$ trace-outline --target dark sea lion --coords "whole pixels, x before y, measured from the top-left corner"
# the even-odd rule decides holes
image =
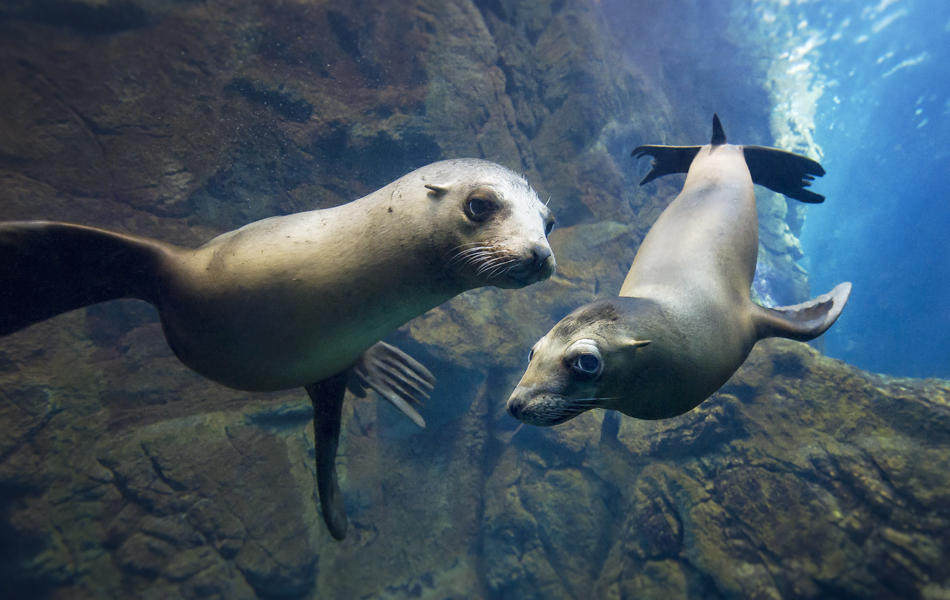
[[[425,423],[413,407],[429,394],[435,380],[420,363],[379,340],[407,321],[468,289],[489,285],[506,288],[519,288],[549,277],[556,266],[547,238],[554,217],[524,178],[497,164],[472,158],[437,162],[412,172],[365,197],[337,207],[269,218],[218,236],[197,249],[185,249],[150,239],[72,224],[52,222],[0,222],[0,336],[63,312],[110,299],[130,297],[146,300],[157,307],[167,341],[180,360],[195,371],[229,387],[246,390],[277,390],[305,386],[314,405],[318,487],[324,518],[333,537],[344,538],[347,522],[334,468],[344,390],[348,387],[361,396],[371,387],[421,426]]]
[[[632,155],[655,157],[652,169],[641,184],[666,174],[688,172],[683,189],[659,217],[642,242],[618,297],[596,301],[576,309],[552,328],[533,348],[527,369],[506,405],[511,415],[532,425],[556,425],[592,408],[608,408],[642,419],[659,419],[680,415],[696,406],[716,390],[737,370],[758,340],[775,336],[805,341],[820,335],[836,321],[850,294],[850,283],[840,284],[830,292],[800,305],[768,308],[753,303],[749,295],[757,260],[758,230],[753,182],[801,201],[816,203],[824,198],[804,188],[825,170],[814,160],[777,149],[727,144],[718,117],[714,117],[712,143],[701,147],[640,146]]]

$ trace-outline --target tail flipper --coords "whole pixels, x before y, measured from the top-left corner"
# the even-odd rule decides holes
[[[644,185],[659,177],[676,173],[686,173],[701,146],[675,146],[646,145],[637,147],[631,155],[636,158],[648,155],[653,157],[652,170],[641,180],[640,185]]]
[[[95,228],[56,222],[0,222],[0,335],[5,335],[69,310],[111,299],[133,297],[150,300],[154,297],[158,260],[165,247],[157,242]]]
[[[743,151],[753,182],[793,199],[808,203],[822,203],[825,197],[805,189],[809,186],[816,176],[823,176],[825,172],[822,166],[817,162],[804,156],[773,148],[757,146],[743,146]]]
[[[798,305],[770,308],[754,305],[754,320],[759,339],[770,337],[782,337],[800,341],[807,341],[817,337],[827,330],[838,318],[850,294],[851,284],[847,282],[838,285],[832,290],[809,301]]]

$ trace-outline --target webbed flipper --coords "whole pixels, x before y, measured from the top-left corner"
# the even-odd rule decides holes
[[[808,203],[822,203],[825,197],[806,189],[815,178],[825,175],[823,167],[817,162],[807,157],[775,148],[759,146],[742,146],[745,160],[753,182],[793,199]],[[637,147],[632,154],[636,159],[648,154],[654,158],[651,170],[639,184],[643,185],[661,176],[676,173],[687,173],[691,164],[701,147],[697,146],[672,146],[646,145]],[[713,132],[710,143],[711,146],[726,144],[726,137],[718,116],[713,116]]]
[[[0,222],[0,335],[6,335],[58,314],[95,303],[118,298],[133,297],[153,302],[158,278],[158,266],[163,254],[172,248],[153,240],[70,223],[39,221]]]
[[[365,397],[368,388],[376,391],[421,427],[425,427],[425,422],[413,406],[420,404],[428,396],[434,385],[434,376],[422,365],[400,350],[383,342],[378,342],[363,353],[352,367],[320,382],[305,386],[313,404],[317,483],[322,515],[330,533],[337,541],[345,538],[348,524],[335,466],[341,423],[342,407],[346,388],[359,397]]]
[[[344,371],[324,380],[305,386],[314,407],[314,429],[316,460],[317,483],[322,515],[330,533],[336,540],[341,540],[345,537],[347,529],[347,519],[341,491],[338,484],[335,462],[340,432],[342,408],[349,371]]]
[[[800,341],[808,341],[820,335],[830,327],[839,316],[850,294],[851,286],[849,281],[838,285],[832,290],[809,301],[796,305],[768,308],[753,304],[753,318],[759,339],[770,337],[782,337]]]
[[[653,157],[652,167],[650,172],[641,180],[640,185],[644,185],[659,177],[676,173],[687,173],[692,162],[702,146],[679,146],[643,145],[634,149],[631,155],[638,159],[646,155]]]
[[[801,155],[774,148],[758,146],[743,146],[743,153],[753,182],[793,199],[808,203],[820,203],[824,201],[824,196],[817,194],[806,189],[817,176],[823,176],[826,172],[818,162]]]
[[[644,145],[636,148],[632,153],[632,157],[639,158],[647,154],[653,157],[652,169],[639,184],[643,185],[659,177],[676,173],[687,173],[692,162],[702,146],[678,146]],[[726,144],[726,137],[720,121],[717,114],[713,115],[713,129],[710,144],[714,146]]]
[[[435,378],[423,365],[399,349],[383,342],[378,342],[363,353],[351,371],[352,376],[349,382],[350,390],[359,397],[364,397],[366,388],[371,388],[379,394],[421,427],[425,427],[425,421],[413,406],[421,404],[429,395],[434,386]]]

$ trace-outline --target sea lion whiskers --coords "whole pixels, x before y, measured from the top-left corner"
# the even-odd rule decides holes
[[[461,248],[451,256],[446,266],[462,266],[471,265],[479,268],[484,262],[500,253],[496,240],[490,239],[485,241],[464,244],[454,247],[451,252]]]
[[[498,248],[495,247],[488,250],[482,255],[480,255],[481,262],[476,265],[476,274],[480,276],[486,273],[498,265],[509,260],[517,260],[511,258],[509,254]]]
[[[483,241],[477,241],[458,245],[452,248],[449,252],[449,259],[447,264],[451,265],[463,258],[477,252],[490,248],[490,246]]]
[[[534,406],[525,416],[528,421],[537,425],[557,425],[573,418],[584,412],[596,408],[602,408],[606,402],[617,399],[608,397],[592,397],[573,399],[559,396],[559,402],[555,403],[549,402],[544,402]]]
[[[570,404],[583,405],[587,405],[587,408],[595,408],[602,407],[604,403],[610,401],[618,399],[618,397],[589,397],[587,398],[574,399],[570,400]]]
[[[490,247],[483,246],[462,251],[458,253],[446,264],[446,268],[455,267],[461,268],[470,267],[479,267],[492,256]]]
[[[446,266],[464,266],[474,264],[478,264],[488,256],[488,249],[481,247],[458,253]]]
[[[479,240],[481,241],[468,242],[457,245],[450,249],[449,253],[462,249],[469,248],[477,246],[485,246],[487,242],[488,244],[494,240]]]
[[[487,277],[491,278],[505,274],[513,268],[515,263],[520,262],[514,258],[503,259],[493,258],[488,261],[493,265],[491,269],[487,271]]]
[[[479,274],[484,274],[486,278],[491,279],[499,276],[511,270],[515,266],[510,263],[519,262],[513,259],[503,260],[496,257],[489,260],[483,268],[484,270]]]
[[[533,410],[528,422],[540,425],[556,425],[562,423],[575,417],[586,410],[586,408],[580,407],[573,407],[569,405],[557,405],[545,404]]]
[[[484,274],[494,267],[496,263],[499,259],[495,256],[490,256],[485,259],[483,263],[479,265],[476,271],[476,275],[482,275]]]

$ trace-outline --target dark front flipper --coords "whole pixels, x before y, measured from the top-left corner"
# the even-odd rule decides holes
[[[341,491],[338,484],[335,463],[340,432],[342,408],[349,371],[345,371],[326,379],[305,387],[313,403],[317,482],[322,515],[331,535],[337,540],[341,540],[345,537],[347,529],[347,520]]]
[[[822,166],[817,162],[804,156],[774,148],[757,146],[743,146],[744,156],[753,182],[793,199],[808,203],[820,203],[824,201],[824,197],[806,189],[817,176],[823,176],[825,172]]]
[[[383,342],[378,342],[363,353],[351,370],[350,389],[357,396],[364,397],[367,388],[371,388],[379,394],[421,427],[425,427],[425,421],[412,405],[420,405],[429,395],[434,386],[435,378],[423,365],[397,348]]]
[[[638,159],[646,155],[653,157],[652,169],[639,184],[643,185],[659,177],[670,174],[688,172],[690,165],[702,146],[677,146],[643,145],[633,150],[632,156]]]
[[[759,339],[770,337],[783,337],[800,341],[808,341],[820,335],[830,327],[839,316],[850,294],[851,284],[846,282],[838,285],[831,291],[807,302],[797,305],[769,308],[753,305],[753,318]]]
[[[365,397],[367,389],[372,389],[395,406],[421,427],[425,427],[425,422],[411,404],[419,405],[428,396],[434,385],[434,377],[425,367],[400,350],[383,342],[379,342],[363,353],[353,367],[329,378],[305,387],[313,403],[317,480],[322,515],[331,535],[341,541],[347,532],[347,519],[341,491],[339,487],[335,466],[341,423],[342,406],[347,386],[356,396]]]
[[[0,335],[8,334],[63,312],[114,298],[135,297],[150,301],[155,297],[158,260],[167,247],[150,240],[94,228],[65,223],[34,221],[32,222],[0,222]]]

